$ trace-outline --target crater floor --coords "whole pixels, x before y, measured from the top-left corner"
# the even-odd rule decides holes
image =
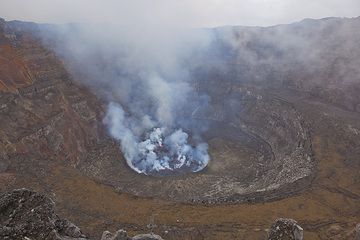
[[[113,186],[120,191],[143,197],[153,197],[180,202],[199,202],[207,204],[245,202],[257,202],[282,198],[306,188],[312,180],[314,165],[312,159],[311,140],[306,124],[299,113],[290,104],[263,96],[262,100],[258,100],[258,93],[251,95],[247,94],[246,104],[241,107],[241,119],[237,116],[224,116],[229,112],[236,111],[231,109],[225,109],[216,105],[209,110],[199,111],[193,116],[194,120],[207,125],[207,130],[204,135],[205,139],[209,144],[211,159],[209,164],[202,172],[162,177],[147,176],[135,173],[124,164],[124,159],[108,152],[104,153],[107,157],[100,160],[98,156],[92,154],[79,164],[79,169],[86,174],[99,181]],[[240,92],[236,99],[242,96]],[[111,150],[105,147],[104,151]]]

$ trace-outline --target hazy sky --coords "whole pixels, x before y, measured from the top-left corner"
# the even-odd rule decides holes
[[[352,17],[360,15],[360,0],[0,0],[0,17],[10,20],[23,20],[39,22],[57,23],[72,22],[118,22],[145,21],[160,22],[164,21],[195,27],[209,27],[223,25],[259,25],[264,26],[297,21],[306,18],[319,18],[331,16]]]

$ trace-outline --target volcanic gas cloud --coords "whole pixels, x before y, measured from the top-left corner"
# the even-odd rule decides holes
[[[110,103],[107,115],[104,121],[109,127],[111,135],[120,141],[122,150],[129,166],[136,171],[140,173],[151,174],[161,172],[188,170],[195,172],[202,170],[207,164],[209,160],[209,156],[207,152],[208,145],[199,141],[189,145],[189,135],[180,128],[171,128],[158,123],[151,120],[149,116],[145,115],[142,119],[136,119],[129,116],[125,113],[120,105],[115,103]]]
[[[198,125],[192,119],[192,113],[197,108],[206,106],[209,97],[198,94],[194,89],[189,68],[197,64],[195,56],[207,48],[210,43],[208,33],[186,29],[173,23],[165,25],[160,21],[153,22],[152,18],[145,21],[124,23],[108,26],[94,25],[88,26],[76,25],[64,26],[59,32],[61,41],[58,41],[59,54],[71,60],[74,65],[73,69],[80,71],[79,79],[89,86],[108,102],[108,109],[103,121],[111,136],[117,140],[129,166],[137,172],[146,174],[169,173],[188,171],[196,172],[202,170],[209,162],[208,145],[202,141],[201,136],[204,124]]]
[[[118,76],[116,83],[121,85],[119,89],[127,88],[128,92],[117,92],[115,87],[115,93],[119,95],[119,100],[110,102],[104,122],[108,128],[111,135],[120,142],[121,148],[130,167],[139,173],[152,174],[161,172],[168,173],[190,171],[196,172],[202,170],[207,164],[209,160],[209,156],[207,152],[208,147],[206,143],[202,142],[200,135],[202,131],[194,124],[191,114],[195,108],[206,103],[206,98],[195,93],[188,82],[189,76],[182,67],[180,72],[172,69],[171,74],[165,74],[167,78],[147,74],[140,76],[131,72],[131,78],[125,78]],[[191,136],[183,130],[187,129],[191,132]],[[122,105],[126,107],[127,111],[124,111]]]

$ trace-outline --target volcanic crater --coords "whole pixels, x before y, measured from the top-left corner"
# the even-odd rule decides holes
[[[299,112],[289,103],[283,100],[266,95],[260,90],[240,87],[233,89],[230,97],[224,102],[218,102],[205,109],[198,109],[190,116],[201,125],[206,125],[207,130],[202,137],[208,142],[211,160],[206,168],[199,173],[169,174],[156,174],[149,176],[137,174],[126,165],[124,159],[107,158],[100,164],[90,161],[83,162],[80,168],[102,182],[106,182],[123,192],[145,197],[154,197],[183,202],[198,202],[211,204],[225,202],[231,203],[240,202],[254,202],[278,199],[306,188],[310,183],[313,176],[314,164],[312,154],[310,132],[305,121]],[[94,168],[102,173],[94,175]]]
[[[55,52],[51,40],[43,42],[42,33],[51,31],[51,26],[0,20],[0,75],[0,191],[25,187],[41,191],[52,197],[59,207],[59,211],[84,227],[85,231],[96,235],[105,229],[124,226],[134,233],[145,232],[149,218],[156,214],[158,227],[154,231],[166,235],[166,239],[265,239],[265,228],[277,217],[292,215],[301,222],[310,239],[328,239],[328,231],[336,224],[342,227],[343,236],[359,222],[359,196],[360,116],[359,79],[351,76],[358,76],[359,30],[360,19],[336,19],[306,20],[295,24],[265,28],[233,28],[229,30],[239,45],[229,49],[221,40],[211,53],[220,55],[213,58],[204,55],[202,72],[195,79],[193,88],[212,97],[209,106],[199,108],[187,117],[207,128],[202,138],[209,144],[210,161],[206,168],[199,172],[164,177],[141,175],[129,168],[121,151],[119,142],[110,137],[102,122],[106,109],[106,103],[77,80],[87,78],[73,74],[74,63],[65,60]],[[282,46],[280,40],[285,35],[298,38],[310,46]],[[301,58],[312,49],[318,49],[322,60],[315,63]],[[236,203],[261,202],[257,204],[220,204],[210,207],[199,204]],[[96,62],[100,58],[95,54],[85,60]],[[227,29],[218,29],[219,34],[226,33]],[[350,40],[343,46],[344,39]]]

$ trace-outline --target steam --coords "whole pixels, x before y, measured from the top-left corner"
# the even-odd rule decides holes
[[[173,21],[169,23],[162,23],[156,16],[152,18],[141,19],[133,22],[126,22],[110,25],[64,25],[56,30],[56,43],[59,54],[66,59],[73,74],[82,83],[93,89],[97,94],[108,102],[107,112],[103,122],[112,137],[117,140],[129,166],[138,173],[151,174],[162,172],[199,171],[205,168],[209,160],[208,146],[201,138],[202,130],[192,118],[192,114],[197,108],[206,106],[209,100],[207,96],[201,95],[194,90],[194,82],[189,71],[194,57],[206,48],[211,40],[208,32],[189,29]]]
[[[186,103],[185,101],[191,99],[191,94],[194,100],[196,100],[196,96],[189,85],[185,82],[180,82],[172,80],[174,82],[167,81],[157,75],[146,75],[138,80],[137,85],[129,89],[132,101],[125,101],[123,104],[129,109],[127,114],[119,102],[110,101],[104,123],[108,128],[111,136],[120,142],[122,150],[129,166],[138,173],[150,173],[162,171],[173,171],[185,169],[195,172],[202,170],[207,164],[209,160],[209,156],[207,152],[208,147],[206,143],[199,141],[199,136],[193,137],[193,146],[189,142],[189,135],[183,131],[182,127],[191,125],[191,117],[188,110],[192,111],[191,106],[195,103],[199,104],[199,102]],[[136,93],[139,87],[143,89],[141,96]]]
[[[233,83],[265,83],[272,87],[283,84],[296,87],[301,86],[306,90],[324,84],[333,85],[335,81],[329,83],[327,75],[322,78],[315,77],[325,69],[330,69],[326,74],[334,72],[334,80],[341,79],[347,84],[358,80],[358,68],[356,64],[348,71],[342,66],[349,66],[329,49],[341,45],[349,39],[358,39],[356,31],[347,31],[347,25],[340,26],[339,36],[332,34],[317,38],[311,36],[332,33],[332,26],[339,26],[336,19],[321,20],[319,25],[313,25],[311,20],[287,26],[278,26],[267,28],[226,27],[217,29],[191,30],[184,19],[177,19],[177,14],[168,11],[171,4],[154,12],[134,4],[126,14],[121,14],[121,19],[111,19],[112,24],[63,25],[55,30],[54,41],[59,54],[66,59],[74,76],[82,83],[90,87],[107,102],[109,108],[103,121],[111,136],[117,140],[129,166],[137,172],[148,174],[161,171],[179,171],[184,170],[199,171],[205,167],[209,160],[207,145],[201,138],[203,129],[191,116],[196,109],[205,109],[209,99],[197,91],[210,93],[216,104],[224,100],[224,94],[236,94]],[[339,48],[339,54],[344,53],[343,60],[353,55],[354,62],[358,63],[355,52],[347,53]],[[327,68],[328,59],[333,59],[335,63]],[[333,38],[337,38],[337,45],[332,43]],[[302,29],[304,25],[315,26]],[[306,80],[299,78],[299,72]],[[334,67],[343,71],[333,71]]]
[[[164,127],[160,128],[155,126],[155,122],[151,121],[149,116],[145,116],[139,121],[128,116],[126,114],[120,105],[113,102],[109,104],[109,108],[106,116],[104,122],[109,128],[110,133],[113,137],[121,142],[121,148],[125,156],[128,165],[134,170],[139,173],[147,173],[156,171],[168,170],[172,171],[181,169],[185,167],[195,172],[202,170],[207,165],[209,158],[207,151],[208,147],[206,143],[200,143],[195,147],[188,144],[188,134],[181,129],[172,131]],[[144,133],[145,137],[141,138]]]

